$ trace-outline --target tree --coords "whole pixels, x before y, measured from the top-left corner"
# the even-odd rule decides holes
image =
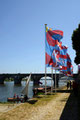
[[[80,64],[80,25],[79,23],[78,28],[75,28],[77,29],[73,31],[72,38],[72,46],[73,48],[76,52],[76,56],[74,61],[76,64]]]

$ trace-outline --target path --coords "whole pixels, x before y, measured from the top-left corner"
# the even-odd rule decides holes
[[[6,114],[5,115],[0,117],[0,118],[7,118],[4,120],[21,120],[19,119],[24,120],[78,120],[77,100],[73,95],[74,94],[70,94],[69,92],[64,92],[60,93],[57,93],[57,96],[46,104],[43,104],[39,106],[36,106],[32,105],[30,109],[30,106],[29,108],[27,107],[26,109],[26,104],[23,104],[18,107],[15,110],[15,108],[9,112],[10,111],[6,112]],[[3,119],[0,119],[1,120]]]
[[[38,107],[37,111],[36,111],[32,114],[31,115],[29,119],[26,120],[59,120],[59,119],[61,115],[63,110],[66,103],[66,101],[70,94],[68,93],[61,93],[57,95],[60,95],[57,97],[49,103],[46,105],[42,107]]]

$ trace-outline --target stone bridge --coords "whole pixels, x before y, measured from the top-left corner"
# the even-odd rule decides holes
[[[14,84],[21,84],[22,78],[27,77],[31,74],[29,73],[25,74],[19,73],[17,74],[0,74],[0,84],[4,84],[5,79],[8,78],[13,78],[14,80]],[[31,79],[34,83],[34,85],[38,85],[39,84],[39,80],[43,77],[45,77],[45,73],[32,73],[31,75]],[[63,74],[56,74],[56,84],[58,87],[58,83],[61,76],[62,77],[65,75]],[[78,75],[79,74],[74,74],[73,77],[75,80],[76,78]],[[52,79],[52,75],[49,73],[48,72],[47,77],[51,77]],[[55,74],[53,74],[54,86],[55,84]]]

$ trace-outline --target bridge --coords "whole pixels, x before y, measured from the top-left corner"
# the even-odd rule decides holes
[[[12,74],[6,73],[8,74],[0,74],[0,84],[4,84],[5,79],[7,78],[10,79],[8,78],[13,78],[14,80],[14,84],[21,84],[22,79],[29,76],[30,74],[31,73],[23,74],[25,73],[20,73]],[[32,73],[31,76],[31,80],[33,81],[34,85],[38,85],[39,84],[39,80],[43,77],[45,77],[45,73]],[[59,81],[60,77],[64,77],[64,74],[58,74],[57,72],[56,77],[56,85],[58,86]],[[75,80],[77,78],[78,74],[74,74],[73,77]],[[53,74],[53,78],[54,84],[55,86],[55,74]],[[52,75],[49,73],[48,72],[47,77],[51,77],[52,79]]]

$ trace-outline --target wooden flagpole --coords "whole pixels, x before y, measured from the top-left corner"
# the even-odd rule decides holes
[[[46,36],[45,37],[45,96],[47,94],[46,83],[46,75],[47,71],[46,66]],[[47,24],[45,24],[45,34],[46,34],[46,30]]]

